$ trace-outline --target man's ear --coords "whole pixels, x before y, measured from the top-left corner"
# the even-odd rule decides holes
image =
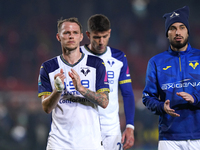
[[[109,29],[109,39],[111,34],[111,29]]]
[[[56,35],[57,40],[60,41],[61,41],[59,34],[58,32]]]
[[[88,31],[86,31],[86,36],[87,34],[88,39],[90,39],[90,32]]]
[[[109,29],[109,33],[111,34],[111,29]]]

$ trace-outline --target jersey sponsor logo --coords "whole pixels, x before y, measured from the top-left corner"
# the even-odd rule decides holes
[[[191,87],[196,87],[200,86],[200,82],[190,82],[188,81],[192,79],[185,79],[181,81],[179,81],[176,83],[170,83],[162,84],[161,90],[162,88],[162,90],[175,89],[186,87],[193,86]]]
[[[143,97],[144,96],[146,97],[150,95],[147,93],[143,93]]]
[[[77,97],[76,98],[62,99],[59,100],[60,105],[61,104],[68,103],[80,102],[78,103],[88,102],[90,101],[85,98]]]
[[[83,97],[75,96],[73,95],[82,95],[77,91],[69,91],[65,90],[63,94],[61,95],[61,99],[59,101],[60,104],[68,103],[77,102],[81,103],[83,102],[87,102],[90,100],[87,100],[87,99]]]
[[[197,69],[195,68],[199,65],[198,61],[194,60],[195,61],[189,61],[189,67],[190,65],[193,69]]]
[[[172,67],[170,66],[165,66],[167,67],[162,69],[165,70],[166,70]]]
[[[108,60],[107,62],[111,67],[115,64],[114,60]]]
[[[114,71],[107,71],[107,76],[109,85],[110,84],[114,84]]]
[[[81,71],[85,76],[90,72],[89,68],[83,68],[82,66]]]
[[[78,91],[74,90],[76,91],[69,91],[65,90],[61,96],[66,96],[71,95],[69,96],[74,95],[81,95]]]

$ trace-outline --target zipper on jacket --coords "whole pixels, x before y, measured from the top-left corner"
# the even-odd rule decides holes
[[[181,63],[180,52],[179,53],[179,61],[180,73],[181,71]]]

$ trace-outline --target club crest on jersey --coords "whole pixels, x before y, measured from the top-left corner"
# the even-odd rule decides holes
[[[189,67],[190,65],[193,69],[197,69],[196,68],[199,64],[197,60],[193,60],[195,61],[189,61]]]
[[[81,68],[81,72],[86,76],[90,71],[89,68]]]
[[[108,60],[107,63],[112,67],[113,66],[115,62],[112,60]]]

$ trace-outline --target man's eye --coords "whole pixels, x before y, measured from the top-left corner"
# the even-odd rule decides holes
[[[182,26],[181,29],[185,29],[185,26]]]
[[[171,28],[169,29],[171,30],[175,30],[175,28],[173,27]]]

